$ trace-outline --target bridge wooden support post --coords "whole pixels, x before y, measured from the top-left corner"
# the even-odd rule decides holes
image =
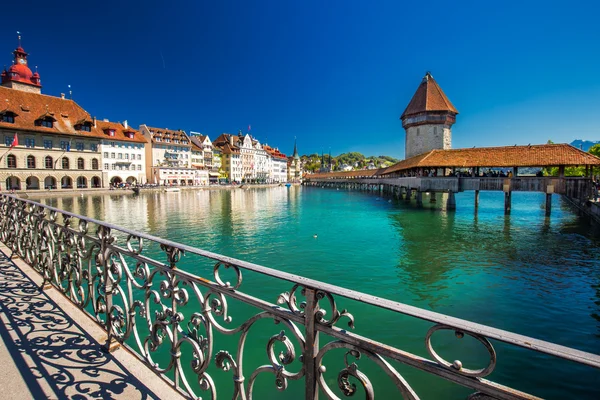
[[[416,193],[416,202],[418,206],[422,206],[423,205],[422,196],[423,191],[422,193],[420,190],[417,190]]]
[[[504,211],[506,215],[510,214],[511,210],[511,202],[512,192],[510,191],[506,191],[504,192],[505,198],[505,202]]]
[[[548,216],[552,215],[551,214],[551,213],[552,193],[546,193],[545,211],[545,215]]]
[[[455,196],[454,192],[450,191],[448,194],[447,202],[446,203],[446,210],[455,210],[456,208],[456,203]]]
[[[430,192],[430,203],[436,203],[437,199],[436,201],[436,192]]]
[[[475,208],[477,209],[479,205],[479,198],[480,192],[479,190],[475,190]]]
[[[411,189],[407,188],[405,190],[405,201],[410,201],[411,199]]]

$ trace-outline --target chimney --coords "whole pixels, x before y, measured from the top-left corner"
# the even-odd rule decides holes
[[[234,139],[233,135],[230,135],[229,138],[230,145],[233,146],[234,144]]]
[[[63,99],[64,101],[65,97],[65,94],[63,93],[59,94],[61,95],[61,99]]]
[[[128,122],[126,119],[123,123],[124,128],[127,129],[128,129]]]
[[[109,122],[109,119],[105,118],[104,117],[103,122]]]
[[[97,120],[95,116],[93,118],[93,125],[95,129],[97,126]]]

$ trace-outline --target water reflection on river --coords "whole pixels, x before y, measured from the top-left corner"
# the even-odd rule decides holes
[[[512,214],[504,217],[502,193],[481,193],[480,207],[475,213],[473,193],[457,194],[457,212],[441,212],[442,201],[432,204],[425,199],[423,210],[403,201],[388,202],[374,194],[316,188],[279,187],[267,189],[201,190],[176,193],[149,192],[138,195],[97,195],[42,199],[46,204],[186,244],[443,313],[600,354],[600,245],[587,222],[576,215],[555,195],[551,218],[544,217],[544,195],[535,193],[514,193]],[[550,362],[526,352],[506,350],[499,344],[499,364],[491,379],[546,397],[557,398],[600,398],[600,392],[594,382],[600,378],[599,372],[570,364]],[[391,314],[352,304],[358,332],[425,356],[423,340],[427,328],[418,322],[400,325]],[[462,398],[468,392],[443,382],[432,386],[426,377],[409,370],[403,372],[422,398]],[[280,398],[302,398],[288,392]],[[280,395],[269,390],[269,396]],[[291,289],[281,286],[280,292]]]

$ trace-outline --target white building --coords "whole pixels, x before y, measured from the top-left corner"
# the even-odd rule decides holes
[[[145,125],[140,125],[140,133],[150,142],[151,146],[147,146],[146,151],[146,174],[150,183],[156,183],[162,185],[186,185],[190,186],[195,184],[196,174],[195,170],[191,165],[191,145],[190,140],[186,133],[181,130],[177,131],[165,129],[149,127]]]
[[[126,121],[122,124],[104,120],[102,121],[96,121],[97,128],[103,132],[105,136],[100,142],[101,164],[110,185],[117,186],[123,183],[134,184],[139,184],[146,183],[146,162],[145,153],[148,143],[142,134],[136,130],[129,127]]]
[[[269,177],[267,181],[269,183],[282,183],[287,182],[288,170],[287,156],[279,151],[277,148],[272,148],[265,144],[264,148],[269,155],[269,162],[270,168]]]

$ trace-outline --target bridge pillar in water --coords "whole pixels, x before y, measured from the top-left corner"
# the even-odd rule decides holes
[[[456,208],[456,203],[455,196],[454,192],[450,191],[448,194],[447,202],[446,203],[446,210],[455,210]]]
[[[505,207],[504,205],[505,210],[505,214],[510,214],[511,208],[511,202],[512,192],[510,191],[506,191],[504,192],[505,198]]]
[[[407,188],[405,190],[405,199],[406,201],[410,201],[411,199],[411,194],[412,196],[411,189]]]
[[[551,214],[551,213],[552,193],[546,193],[545,211],[545,215],[548,216],[552,215]]]
[[[478,208],[479,204],[479,198],[480,192],[479,190],[475,190],[475,208]]]
[[[422,193],[419,189],[417,192],[416,190],[416,201],[417,205],[421,205],[423,204],[422,197]]]
[[[437,199],[436,201],[436,192],[430,192],[430,203],[436,203]]]

